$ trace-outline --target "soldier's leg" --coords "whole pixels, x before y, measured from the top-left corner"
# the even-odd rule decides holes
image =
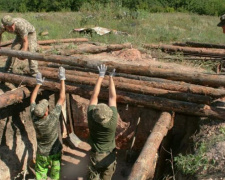
[[[60,178],[60,171],[61,157],[61,153],[54,155],[51,156],[51,171],[50,176],[52,180],[59,180]]]
[[[88,169],[88,175],[87,179],[90,180],[100,180],[100,175],[97,169],[96,168],[96,159],[95,155],[96,156],[95,154],[91,152],[90,157],[90,161]]]
[[[37,153],[36,160],[35,169],[36,175],[36,179],[39,180],[47,179],[48,165],[49,167],[48,157],[39,155]]]
[[[37,41],[36,32],[33,33],[28,35],[29,47],[29,51],[32,52],[36,52],[37,50]],[[29,63],[30,74],[33,76],[37,76],[36,75],[38,72],[38,61],[34,60],[28,59]]]
[[[14,62],[15,64],[16,57],[10,57],[10,55],[7,59],[6,64],[5,62],[5,66],[4,68],[6,72],[11,72],[13,68]],[[14,50],[20,50],[22,46],[22,44],[21,40],[17,35],[16,37],[12,44],[11,49]]]
[[[106,180],[111,180],[114,173],[116,169],[116,163],[117,165],[116,158],[116,154],[117,153],[114,152],[110,153],[110,154],[107,161],[108,161],[108,165],[101,174],[101,179]]]

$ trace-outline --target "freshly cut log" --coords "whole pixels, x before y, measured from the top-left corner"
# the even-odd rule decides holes
[[[172,91],[145,86],[145,84],[136,80],[131,80],[117,77],[116,79],[115,77],[115,85],[117,89],[123,90],[129,92],[133,92],[141,94],[145,94],[155,96],[163,97],[171,99],[179,100],[184,101],[197,103],[202,104],[210,104],[212,100],[212,98],[208,96],[199,95],[195,94],[178,92],[179,91]],[[87,77],[83,77],[78,75],[74,75],[68,74],[66,76],[67,81],[82,84],[92,85],[94,86],[96,82],[96,77],[92,76]],[[58,73],[54,71],[50,71],[42,69],[41,72],[43,76],[44,77],[49,78],[58,79]],[[106,79],[104,80],[103,81],[102,86],[107,88],[108,86],[108,80]],[[136,81],[132,83],[131,81]],[[137,82],[138,83],[136,85],[135,82]]]
[[[130,48],[133,46],[129,43],[125,43],[127,44],[113,44],[105,46],[99,46],[83,47],[78,47],[77,49],[67,50],[62,50],[57,53],[60,55],[68,55],[79,54],[90,53],[95,54],[103,52],[107,52],[121,50],[126,48]]]
[[[164,89],[172,91],[176,91],[195,94],[199,94],[207,96],[212,96],[210,97],[217,98],[224,97],[225,95],[225,90],[223,89],[212,88],[210,87],[198,85],[191,84],[183,82],[169,80],[157,78],[153,78],[149,77],[132,75],[128,74],[116,73],[116,77],[114,77],[114,81],[117,82],[129,82],[130,84],[141,85],[160,89]],[[91,69],[67,66],[62,66],[66,68],[66,74],[84,77],[93,77],[97,78],[99,76],[96,74],[91,72],[97,72],[92,69]],[[57,71],[53,68],[45,67],[39,67],[40,70],[49,71],[47,72],[52,72]],[[68,70],[69,67],[69,69],[74,68],[79,70]],[[55,66],[53,67],[59,67],[59,65]],[[76,79],[74,76],[74,80]],[[107,75],[106,78],[107,80]]]
[[[206,74],[195,72],[188,72],[180,70],[175,71],[172,69],[165,69],[148,66],[138,65],[125,64],[116,62],[100,60],[92,60],[86,56],[74,57],[70,57],[55,55],[47,55],[22,51],[18,51],[5,49],[0,49],[0,55],[4,55],[22,58],[27,59],[34,59],[36,60],[52,62],[62,64],[66,64],[74,66],[86,67],[95,69],[97,64],[105,63],[108,67],[112,68],[116,68],[117,72],[122,72],[123,73],[141,75],[146,76],[159,77],[173,80],[177,80],[200,84],[203,85],[208,85],[214,87],[218,87],[222,86],[225,87],[225,77],[223,76],[218,75],[214,74]]]
[[[0,96],[0,109],[16,103],[19,103],[24,99],[30,96],[31,93],[29,89],[25,87],[21,87],[11,91],[7,91],[7,92],[1,95]]]
[[[133,93],[126,92],[118,90],[117,93],[117,102],[122,103],[134,105],[141,105],[148,108],[151,108],[163,111],[172,111],[181,113],[194,115],[201,116],[205,116],[225,120],[225,111],[218,108],[202,104],[191,103],[163,98],[146,95],[142,95]],[[0,81],[5,82],[10,82],[16,84],[21,84],[26,85],[33,88],[36,84],[36,79],[31,77],[27,77],[13,74],[5,73],[0,73]],[[83,85],[78,85],[72,84],[74,85],[66,85],[66,93],[76,94],[89,99],[91,96],[93,90],[93,86]],[[55,91],[59,91],[60,87],[60,83],[48,81],[45,81],[41,87],[48,90]],[[102,89],[98,99],[108,100],[108,90]]]
[[[172,119],[171,114],[167,112],[163,112],[160,117],[153,129],[146,142],[138,158],[134,164],[132,168],[131,172],[128,178],[128,180],[140,180],[153,179],[154,177],[155,170],[157,158],[157,152],[160,145],[164,137],[167,133],[169,129]]]
[[[225,56],[225,50],[212,50],[200,48],[184,47],[168,45],[158,45],[144,44],[146,45],[142,45],[146,48],[158,49],[162,49],[163,51],[176,52],[180,52],[192,54],[198,54],[202,56],[208,56],[219,57],[224,58]]]

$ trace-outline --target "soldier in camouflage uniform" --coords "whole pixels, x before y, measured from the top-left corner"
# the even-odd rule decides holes
[[[225,14],[220,17],[220,21],[217,25],[218,27],[222,27],[224,35],[225,33]],[[225,72],[225,62],[224,59],[221,63],[221,72]]]
[[[89,169],[88,180],[99,180],[101,179],[106,180],[110,180],[115,172],[116,166],[115,135],[117,123],[118,115],[116,101],[116,93],[115,86],[113,81],[113,77],[115,72],[115,69],[110,73],[109,78],[109,98],[108,105],[102,103],[98,104],[98,97],[100,90],[102,81],[103,81],[107,68],[104,64],[97,68],[99,69],[99,76],[97,81],[91,98],[89,104],[87,113],[88,119],[88,125],[90,134],[89,139],[89,143],[91,146],[90,162]]]
[[[2,24],[0,24],[0,42],[1,44],[1,39],[2,33],[6,31],[7,32],[11,33],[16,34],[16,37],[12,44],[11,49],[16,50],[28,51],[32,52],[36,52],[37,48],[37,41],[36,32],[34,26],[24,19],[22,18],[12,18],[11,16],[7,15],[1,19]],[[34,60],[28,59],[29,64],[30,74],[35,77],[38,71],[38,62]],[[11,72],[16,58],[14,57],[8,57],[8,58],[5,65],[5,71],[7,72]],[[19,60],[25,60],[23,59],[19,58],[21,59]]]
[[[48,101],[45,99],[41,100],[37,106],[35,102],[37,96],[37,92],[44,81],[40,72],[36,75],[37,84],[33,92],[30,100],[31,104],[30,111],[31,109],[31,116],[36,133],[37,142],[36,163],[35,165],[36,177],[37,180],[43,180],[47,179],[47,175],[49,166],[51,166],[51,170],[50,175],[51,179],[58,180],[60,179],[60,167],[61,157],[62,145],[59,139],[59,117],[61,112],[62,106],[65,100],[65,70],[62,66],[59,69],[59,78],[61,82],[60,96],[55,108],[49,114],[48,105]]]

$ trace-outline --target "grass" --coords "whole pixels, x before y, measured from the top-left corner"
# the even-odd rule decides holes
[[[128,15],[128,10],[124,9],[113,9],[109,7],[99,7],[90,11],[87,7],[82,9],[82,12],[63,12],[41,13],[26,13],[22,14],[18,13],[12,13],[12,17],[22,17],[28,20],[35,26],[38,33],[45,31],[49,32],[49,36],[39,36],[38,39],[53,39],[64,38],[81,37],[85,36],[75,33],[70,33],[73,28],[100,26],[111,29],[115,29],[120,31],[124,31],[130,34],[132,36],[110,35],[101,36],[97,35],[85,35],[91,40],[106,43],[121,43],[130,42],[137,46],[141,46],[142,43],[171,43],[175,41],[183,42],[188,41],[192,41],[212,43],[218,43],[225,44],[225,37],[222,33],[222,29],[216,26],[219,20],[219,17],[209,16],[201,16],[193,14],[177,13],[149,13],[142,11],[138,13],[137,19],[133,19]],[[13,37],[5,33],[2,39],[6,40]],[[6,13],[1,13],[2,17]]]
[[[79,12],[61,12],[39,13],[12,13],[12,17],[22,17],[26,19],[34,25],[38,34],[44,31],[49,31],[49,36],[42,36],[38,35],[38,40],[53,39],[70,38],[87,37],[91,41],[96,41],[102,43],[123,43],[130,42],[134,45],[132,46],[140,48],[143,43],[161,43],[170,44],[174,42],[183,42],[190,41],[220,44],[225,44],[225,36],[222,32],[222,28],[216,26],[219,21],[219,18],[214,16],[203,16],[187,13],[149,13],[145,11],[139,11],[137,18],[134,19],[130,14],[128,10],[123,8],[118,9],[108,6],[104,7],[100,5],[96,5],[95,7],[90,7],[90,5],[84,5]],[[93,27],[98,26],[125,32],[131,34],[129,36],[110,34],[100,36],[96,34],[91,35],[89,34],[81,34],[72,32],[73,28]],[[185,64],[189,64],[196,67],[202,67],[211,70],[218,62],[213,64],[209,61],[204,62],[200,61],[193,61],[188,63],[181,58],[177,63]],[[8,33],[3,33],[3,41],[13,39],[14,36]],[[1,13],[2,16],[7,13]]]

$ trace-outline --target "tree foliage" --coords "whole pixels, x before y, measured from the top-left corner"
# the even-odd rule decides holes
[[[107,4],[117,8],[121,7],[125,7],[133,11],[142,10],[146,10],[150,12],[176,12],[174,11],[183,12],[191,12],[200,14],[213,15],[220,15],[225,13],[225,5],[224,0],[62,0],[5,0],[0,0],[0,11],[9,12],[39,12],[62,11],[77,11],[85,4],[90,4],[94,5],[98,4],[107,5]]]

